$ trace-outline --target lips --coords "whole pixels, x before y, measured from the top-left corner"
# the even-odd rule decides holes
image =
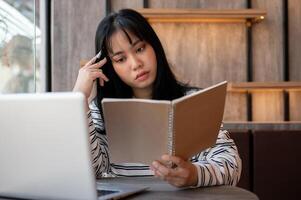
[[[149,73],[148,71],[143,71],[139,73],[138,73],[135,79],[135,80],[139,79],[138,80],[140,79]]]

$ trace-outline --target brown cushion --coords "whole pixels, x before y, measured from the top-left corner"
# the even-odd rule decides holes
[[[301,188],[301,131],[254,131],[254,162],[253,191],[257,194],[259,198],[264,200],[271,199],[300,199],[297,195]]]
[[[250,158],[250,151],[251,145],[250,147],[251,139],[251,133],[248,131],[241,131],[229,130],[231,138],[233,139],[238,149],[240,156],[242,160],[242,171],[240,180],[237,186],[249,190],[253,189],[251,187],[250,179],[251,181],[251,174],[250,168],[251,170],[250,163],[251,165]]]

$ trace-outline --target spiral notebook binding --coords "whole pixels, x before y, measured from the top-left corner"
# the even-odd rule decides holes
[[[173,105],[170,105],[168,115],[168,152],[170,155],[174,155],[175,154],[174,143],[175,143],[174,140],[175,139],[174,136],[174,128],[173,124],[174,122],[173,109]]]

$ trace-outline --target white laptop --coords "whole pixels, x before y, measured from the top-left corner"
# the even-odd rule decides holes
[[[92,167],[87,118],[85,110],[85,99],[83,94],[79,93],[42,93],[38,94],[18,94],[0,95],[0,197],[10,197],[34,199],[70,199],[74,200],[83,199],[106,199],[123,197],[147,189],[144,187],[140,187],[136,185],[124,185],[110,184],[106,185],[105,183],[97,184]]]

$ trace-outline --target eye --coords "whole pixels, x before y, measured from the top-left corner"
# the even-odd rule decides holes
[[[117,63],[121,63],[125,61],[127,59],[124,57],[120,57],[122,58],[115,59],[116,64]]]
[[[139,52],[143,52],[145,48],[145,45],[140,46],[142,47],[137,48],[136,52],[139,53]]]

